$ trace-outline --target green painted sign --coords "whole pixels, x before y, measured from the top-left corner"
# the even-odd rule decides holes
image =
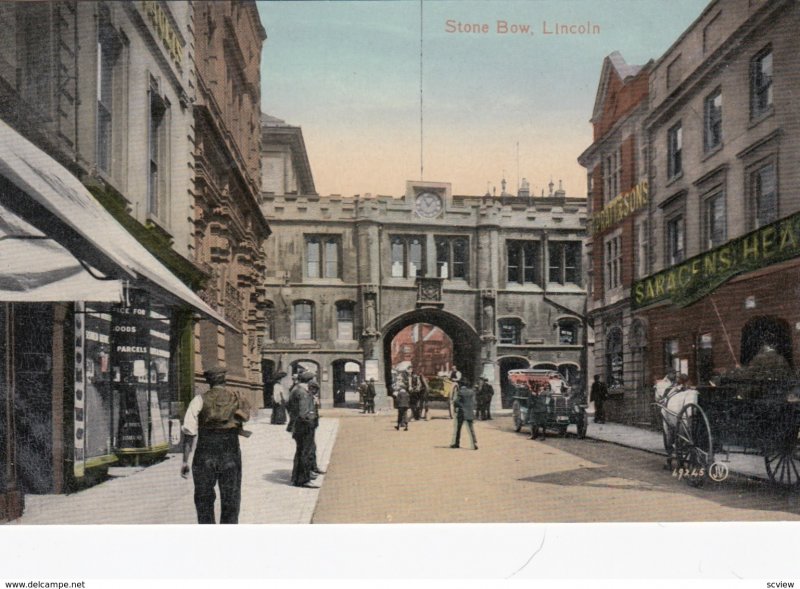
[[[800,212],[791,216],[767,225],[669,268],[632,283],[632,307],[636,309],[667,300],[680,307],[687,306],[706,296],[734,276],[793,258],[800,255]]]

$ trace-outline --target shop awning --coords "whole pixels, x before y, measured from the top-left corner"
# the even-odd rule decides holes
[[[79,236],[98,253],[108,259],[125,274],[134,279],[144,279],[150,288],[157,288],[162,298],[189,305],[202,315],[235,331],[239,330],[203,301],[187,286],[173,274],[115,220],[112,216],[91,194],[78,179],[56,161],[18,133],[4,122],[0,120],[0,173],[30,198]],[[82,254],[62,243],[78,257]],[[0,192],[0,205],[5,196]]]
[[[122,301],[123,285],[121,280],[108,277],[75,257],[65,248],[0,204],[0,302],[57,302],[77,300],[118,303]]]

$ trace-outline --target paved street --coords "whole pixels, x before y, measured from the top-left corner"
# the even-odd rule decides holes
[[[391,415],[356,415],[340,417],[338,438],[313,520],[314,523],[573,522],[721,521],[800,520],[800,503],[796,494],[776,489],[764,482],[734,475],[723,483],[692,489],[663,469],[663,456],[594,439],[548,437],[547,442],[534,441],[512,431],[510,418],[504,415],[490,422],[475,422],[480,450],[449,449],[452,422],[441,413],[428,422],[412,422],[408,432],[394,430]],[[601,427],[591,423],[589,434],[601,435]]]

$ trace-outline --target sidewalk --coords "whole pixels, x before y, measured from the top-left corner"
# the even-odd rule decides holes
[[[181,456],[171,453],[163,462],[147,467],[113,467],[109,469],[110,480],[70,495],[26,495],[24,515],[11,524],[196,524],[196,514],[193,501],[193,485],[191,477],[184,479],[180,476]],[[243,464],[242,499],[239,524],[287,524],[310,523],[320,490],[293,487],[290,483],[295,444],[285,426],[270,425],[270,410],[261,410],[246,426],[254,433],[248,438],[240,438]],[[320,468],[326,471],[338,430],[339,420],[323,417],[316,435],[318,461]],[[320,475],[315,484],[322,485],[325,475]],[[219,515],[219,499],[215,505]]]
[[[596,424],[590,419],[587,431],[587,437],[631,448],[638,449],[657,454],[667,456],[663,443],[662,433],[636,427],[613,423]],[[732,453],[728,455],[724,453],[719,453],[714,456],[716,461],[726,464],[730,472],[749,477],[768,480],[763,456],[759,455]]]

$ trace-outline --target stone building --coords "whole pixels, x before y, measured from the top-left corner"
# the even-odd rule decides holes
[[[143,462],[163,456],[178,433],[171,418],[179,416],[179,400],[192,394],[192,357],[182,345],[191,339],[194,312],[224,324],[224,319],[191,291],[203,281],[204,273],[194,262],[192,167],[194,62],[192,52],[192,3],[140,2],[81,2],[56,1],[0,3],[0,145],[0,205],[2,209],[0,295],[0,521],[20,514],[25,493],[64,492],[100,479],[108,465],[120,461]]]
[[[587,169],[590,218],[587,242],[589,299],[588,307],[595,338],[593,364],[594,374],[599,374],[609,387],[613,402],[609,402],[608,411],[613,418],[619,408],[634,408],[638,405],[648,405],[652,399],[643,397],[648,377],[644,355],[647,344],[641,323],[631,318],[630,289],[634,279],[646,275],[649,241],[647,208],[648,190],[646,144],[643,122],[648,112],[648,87],[651,62],[643,66],[627,64],[617,51],[604,59],[591,121],[593,125],[593,142],[577,160]]]
[[[542,197],[504,195],[499,197],[453,195],[449,183],[408,181],[403,196],[323,196],[301,193],[262,195],[262,208],[274,233],[266,244],[268,321],[263,351],[266,373],[312,369],[320,375],[323,405],[332,406],[334,393],[348,363],[357,363],[364,378],[375,378],[379,404],[386,402],[386,384],[391,378],[391,343],[409,325],[424,323],[438,327],[454,342],[454,363],[470,378],[486,375],[499,392],[509,369],[534,366],[561,370],[573,380],[581,380],[585,339],[584,309],[586,296],[581,267],[582,246],[586,225],[586,199],[569,197],[560,189]],[[283,168],[301,169],[306,155],[289,150]],[[264,150],[270,150],[269,130],[265,126]],[[495,402],[509,401],[498,393]]]
[[[800,282],[800,236],[797,231],[800,206],[800,104],[797,91],[800,80],[800,67],[796,59],[800,4],[790,1],[719,0],[712,2],[653,67],[650,76],[650,111],[645,121],[648,138],[650,193],[648,212],[651,232],[648,275],[633,283],[631,301],[647,332],[647,356],[652,376],[659,376],[672,367],[688,374],[694,383],[706,384],[713,374],[749,362],[765,343],[776,349],[794,367],[800,365],[798,286]]]
[[[263,277],[265,261],[262,245],[271,230],[258,205],[261,184],[260,77],[261,50],[266,37],[254,2],[222,2],[194,1],[196,83],[197,93],[194,108],[195,137],[194,232],[197,264],[207,276],[202,293],[204,300],[221,311],[236,330],[202,320],[196,329],[195,376],[198,388],[205,387],[202,371],[215,364],[224,364],[228,370],[228,384],[246,394],[256,407],[260,406],[262,389],[260,335],[264,328],[264,294]]]

